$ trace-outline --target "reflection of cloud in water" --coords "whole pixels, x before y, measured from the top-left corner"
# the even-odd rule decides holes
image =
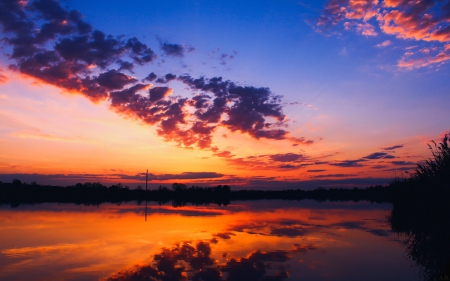
[[[55,251],[61,251],[63,252],[77,250],[82,250],[88,248],[92,248],[99,245],[97,244],[63,244],[59,245],[45,246],[31,247],[15,248],[7,249],[0,252],[6,256],[13,257],[20,257],[29,256],[37,254],[44,254]]]
[[[302,220],[284,219],[280,220],[267,220],[257,221],[233,225],[227,230],[231,231],[270,236],[288,237],[290,238],[306,236],[313,233],[324,233],[333,235],[333,229],[353,229],[367,232],[377,236],[381,236],[383,237],[391,235],[392,231],[380,228],[386,228],[385,222],[370,220],[354,221],[346,221],[330,224],[319,224],[309,223]],[[320,223],[322,220],[318,220]]]
[[[289,271],[284,263],[291,259],[291,254],[304,253],[317,248],[312,245],[303,245],[295,244],[292,250],[282,251],[274,251],[266,252],[256,251],[245,257],[235,258],[237,257],[228,258],[227,254],[223,253],[221,257],[222,262],[212,256],[211,244],[207,242],[201,241],[195,244],[188,242],[179,243],[171,248],[163,248],[160,253],[154,255],[153,259],[150,263],[125,270],[120,271],[105,280],[110,281],[159,280],[163,281],[188,280],[198,281],[202,280],[215,281],[223,280],[244,281],[266,281],[270,280],[277,281],[286,280],[289,276]],[[226,236],[224,233],[224,239],[229,239],[228,232]]]

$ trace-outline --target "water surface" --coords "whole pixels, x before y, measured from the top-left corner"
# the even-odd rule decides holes
[[[320,203],[309,199],[300,202],[270,201],[235,202],[227,206],[187,206],[175,208],[169,205],[148,204],[145,218],[145,204],[130,203],[121,205],[105,204],[98,206],[79,206],[71,204],[44,204],[32,206],[21,206],[13,209],[2,205],[0,211],[0,280],[367,280],[420,280],[418,276],[419,270],[405,253],[402,237],[392,232],[387,220],[391,208],[390,204],[355,203],[351,202],[331,203]]]

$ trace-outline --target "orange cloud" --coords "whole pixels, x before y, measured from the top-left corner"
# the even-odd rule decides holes
[[[4,72],[0,67],[0,84],[2,84],[6,83],[9,79],[8,77],[3,74]]]

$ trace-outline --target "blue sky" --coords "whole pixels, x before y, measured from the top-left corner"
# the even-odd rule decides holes
[[[140,65],[125,53],[111,59],[105,69],[96,65],[84,66],[92,79],[110,70],[134,81],[121,85],[121,91],[137,84],[152,71],[159,77],[168,74],[177,75],[175,80],[165,83],[146,82],[145,91],[158,87],[168,87],[163,97],[167,101],[176,96],[189,99],[203,91],[178,78],[184,75],[207,78],[220,77],[244,88],[250,96],[256,88],[271,96],[280,95],[278,114],[284,115],[272,129],[249,129],[226,121],[233,102],[222,113],[222,123],[215,123],[209,136],[212,142],[207,145],[189,144],[179,131],[159,132],[162,123],[145,121],[128,101],[117,106],[109,89],[93,104],[88,94],[64,86],[64,81],[55,82],[43,74],[35,74],[8,65],[20,66],[32,56],[12,57],[15,44],[12,40],[3,42],[0,83],[1,142],[6,149],[0,155],[0,170],[4,180],[22,174],[36,173],[40,175],[90,174],[94,180],[108,178],[106,171],[119,170],[121,175],[138,175],[145,165],[156,174],[219,173],[224,176],[217,179],[241,185],[266,177],[267,182],[277,181],[304,182],[319,178],[328,180],[375,179],[390,179],[395,168],[400,172],[415,168],[410,164],[401,167],[400,163],[415,163],[428,157],[427,142],[441,138],[449,131],[448,121],[450,40],[447,34],[449,13],[445,3],[419,1],[416,5],[409,1],[244,1],[82,1],[60,1],[64,10],[77,10],[91,27],[124,42],[133,36],[153,51],[155,56],[150,62]],[[21,156],[19,146],[42,147],[37,155],[55,147],[77,165],[67,166],[49,158],[42,162],[29,160],[26,155]],[[108,167],[105,161],[89,160],[95,164],[87,167],[82,164],[93,154],[109,159],[125,159],[138,156],[137,163],[122,167],[119,160]],[[65,38],[80,36],[76,33],[56,33],[51,40],[36,44],[51,52]],[[62,9],[52,14],[53,19],[39,17],[40,10],[24,10],[36,27],[60,17]],[[186,105],[182,108],[187,123],[178,123],[177,131],[198,120],[193,108]],[[402,146],[390,154],[393,158],[364,158],[391,146]],[[28,6],[49,7],[58,3],[52,0],[29,1]],[[5,21],[0,23],[4,37],[11,39],[19,33],[8,30]],[[88,126],[78,116],[95,114],[96,121]],[[111,136],[106,138],[96,133],[95,122],[105,124],[103,133]],[[256,137],[261,134],[268,134],[268,130],[282,130],[283,136]],[[159,165],[144,159],[173,155]],[[267,111],[260,111],[266,123],[277,122]],[[73,139],[103,145],[80,147]],[[338,163],[366,159],[359,164],[345,167]],[[235,122],[251,117],[250,112],[240,112]],[[118,68],[123,60],[133,65],[131,70]],[[142,150],[139,146],[146,141],[155,144]],[[143,85],[133,97],[145,96]],[[29,110],[44,103],[46,110]],[[74,123],[67,129],[58,122]],[[46,116],[53,116],[52,121],[40,122]],[[205,137],[204,133],[195,133],[192,138]],[[199,177],[196,181],[208,183],[209,179]],[[72,73],[81,79],[86,73]],[[71,110],[61,111],[62,105],[68,106]],[[106,151],[105,147],[116,145],[115,149]],[[121,150],[120,145],[134,148]],[[294,138],[304,140],[296,144]]]

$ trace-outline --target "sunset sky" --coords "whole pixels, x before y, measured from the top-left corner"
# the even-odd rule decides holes
[[[28,182],[68,185],[83,182],[121,183],[132,186],[143,183],[147,168],[152,186],[177,182],[205,185],[229,184],[233,187],[278,188],[350,187],[383,184],[414,170],[416,163],[431,156],[427,144],[450,132],[450,2],[421,0],[241,1],[175,1],[37,0],[0,0],[0,181],[8,182],[15,178]]]

